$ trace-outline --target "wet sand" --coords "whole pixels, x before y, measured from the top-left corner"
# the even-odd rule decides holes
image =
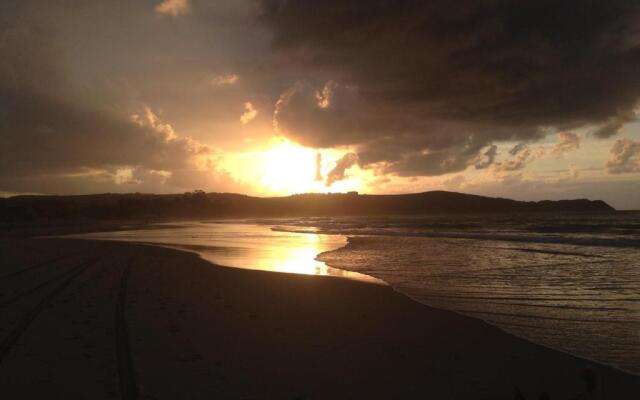
[[[191,253],[137,244],[63,239],[21,239],[5,237],[0,240],[0,395],[5,398],[116,399],[325,399],[350,398],[513,399],[516,389],[527,399],[538,399],[545,392],[552,399],[608,399],[633,398],[640,393],[640,378],[529,343],[474,319],[420,305],[388,287],[335,278],[254,271],[214,266]]]

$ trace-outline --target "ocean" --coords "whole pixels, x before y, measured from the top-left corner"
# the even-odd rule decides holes
[[[198,252],[204,258],[221,265],[284,272],[327,275],[376,283],[384,282],[418,302],[481,319],[504,330],[542,345],[606,364],[640,375],[640,212],[616,212],[597,214],[466,215],[358,217],[294,218],[159,224],[146,229],[78,235],[84,237],[152,243]]]

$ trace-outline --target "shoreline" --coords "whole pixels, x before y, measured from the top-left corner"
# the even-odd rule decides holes
[[[621,372],[640,378],[640,374],[625,369],[617,365],[570,352],[561,348],[544,344],[514,333],[480,317],[463,313],[455,310],[435,306],[421,301],[407,293],[401,291],[381,278],[361,272],[338,267],[328,262],[320,260],[322,254],[338,251],[349,246],[354,235],[346,234],[299,231],[270,226],[266,224],[267,229],[278,232],[286,232],[308,234],[337,235],[345,237],[346,242],[342,247],[317,253],[314,260],[322,262],[331,269],[370,278],[371,279],[336,275],[324,275],[283,271],[270,271],[258,268],[233,266],[221,264],[207,258],[204,252],[195,246],[186,246],[140,241],[121,241],[114,239],[97,239],[89,237],[85,238],[70,236],[71,239],[92,240],[103,240],[121,242],[160,247],[195,254],[204,261],[210,263],[213,267],[235,268],[247,270],[322,277],[328,277],[387,286],[397,293],[420,305],[452,313],[479,321],[505,333],[536,345],[593,363],[609,367]],[[134,230],[141,227],[150,227],[154,225],[136,224],[125,227],[120,227],[124,230]]]
[[[2,254],[11,257],[5,268],[20,270],[59,255],[71,257],[42,268],[36,276],[27,271],[21,274],[22,286],[11,287],[17,293],[34,285],[34,281],[73,267],[85,257],[98,259],[42,310],[0,363],[0,388],[10,393],[99,398],[112,398],[120,392],[111,330],[124,268],[131,268],[123,309],[126,315],[134,374],[142,395],[157,398],[349,398],[358,397],[381,398],[431,395],[440,398],[513,398],[515,389],[534,400],[544,393],[560,399],[587,393],[594,378],[603,398],[614,398],[640,392],[640,380],[632,375],[528,342],[478,320],[418,303],[388,286],[380,286],[346,280],[216,266],[190,252],[140,244],[66,239],[3,239]],[[0,313],[4,326],[12,326],[33,305],[32,294]]]
[[[542,343],[524,335],[519,335],[476,315],[471,315],[452,309],[435,306],[422,301],[408,293],[399,290],[381,278],[361,272],[338,267],[328,262],[320,260],[322,254],[340,250],[349,246],[353,235],[345,234],[319,232],[315,234],[343,236],[347,241],[342,247],[317,253],[314,260],[322,262],[330,269],[371,278],[369,279],[361,279],[354,277],[334,275],[330,274],[331,277],[350,280],[362,281],[389,286],[396,292],[421,305],[455,313],[459,315],[481,321],[506,333],[546,348],[595,363],[607,366],[628,374],[639,377],[640,374],[615,364],[595,359],[586,355],[579,354],[551,345]],[[207,257],[205,250],[196,248],[199,246],[176,245],[141,241],[127,240],[126,242],[152,246],[157,246],[195,254],[204,260],[216,266],[228,268],[235,268],[263,271],[265,270],[260,268],[225,265]],[[149,225],[145,223],[133,223],[127,226],[116,226],[108,230],[133,230],[141,228],[154,229],[161,229],[165,227],[154,224]],[[266,224],[265,227],[271,231],[307,234],[314,232],[292,230]],[[104,239],[86,238],[70,236],[72,238],[87,240],[115,240],[110,238]],[[299,274],[295,272],[279,271],[270,272],[290,273]],[[321,275],[310,273],[300,273],[306,275]],[[176,221],[163,223],[170,225]],[[207,222],[221,222],[216,220]],[[98,233],[103,231],[97,229]]]
[[[326,262],[322,261],[329,267],[333,269],[365,276],[371,278],[371,280],[356,279],[348,276],[328,275],[322,275],[280,271],[268,271],[256,268],[248,267],[237,267],[216,263],[207,259],[202,253],[195,249],[191,249],[186,246],[173,245],[149,242],[122,241],[107,239],[99,239],[75,237],[71,237],[70,239],[84,240],[109,241],[129,243],[145,246],[159,247],[197,255],[201,259],[216,268],[227,268],[283,274],[312,276],[322,278],[343,279],[349,281],[389,287],[396,293],[407,298],[420,305],[439,310],[456,314],[466,318],[470,318],[481,322],[497,329],[511,336],[524,340],[537,346],[539,346],[596,364],[612,368],[624,373],[635,376],[640,377],[640,375],[616,365],[578,355],[561,349],[536,342],[524,337],[515,334],[503,328],[484,319],[462,313],[457,311],[434,306],[422,302],[408,294],[399,290],[388,282],[380,278],[360,272],[337,267]],[[343,246],[335,249],[322,252],[316,255],[316,261],[323,254],[339,250],[348,246],[348,240],[353,236],[344,235],[347,239],[347,243]],[[336,235],[329,233],[323,233],[326,235]],[[291,232],[284,229],[283,232]]]

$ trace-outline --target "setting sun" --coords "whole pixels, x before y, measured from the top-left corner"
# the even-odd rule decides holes
[[[281,195],[301,193],[358,191],[364,187],[364,173],[355,165],[349,169],[344,178],[327,185],[326,177],[335,166],[337,161],[341,159],[347,152],[333,149],[320,151],[298,145],[286,139],[280,138],[272,138],[263,150],[237,154],[225,159],[224,168],[232,172],[234,178],[248,182],[256,182],[259,186],[255,189],[262,193],[270,195],[275,194]]]
[[[316,170],[315,160],[316,154],[312,149],[305,148],[284,140],[279,142],[270,149],[263,153],[260,183],[268,189],[275,192],[303,192],[311,190],[316,190],[324,184],[315,180]]]

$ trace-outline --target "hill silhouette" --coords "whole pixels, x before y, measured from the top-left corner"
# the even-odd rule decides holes
[[[281,217],[290,216],[389,215],[461,213],[525,213],[548,212],[591,212],[614,211],[605,201],[588,199],[528,202],[443,191],[434,191],[412,194],[388,195],[360,195],[354,192],[335,194],[301,194],[282,197],[255,197],[238,194],[195,191],[182,194],[107,194],[60,196],[17,196],[0,200],[0,221],[81,220],[206,218]]]

